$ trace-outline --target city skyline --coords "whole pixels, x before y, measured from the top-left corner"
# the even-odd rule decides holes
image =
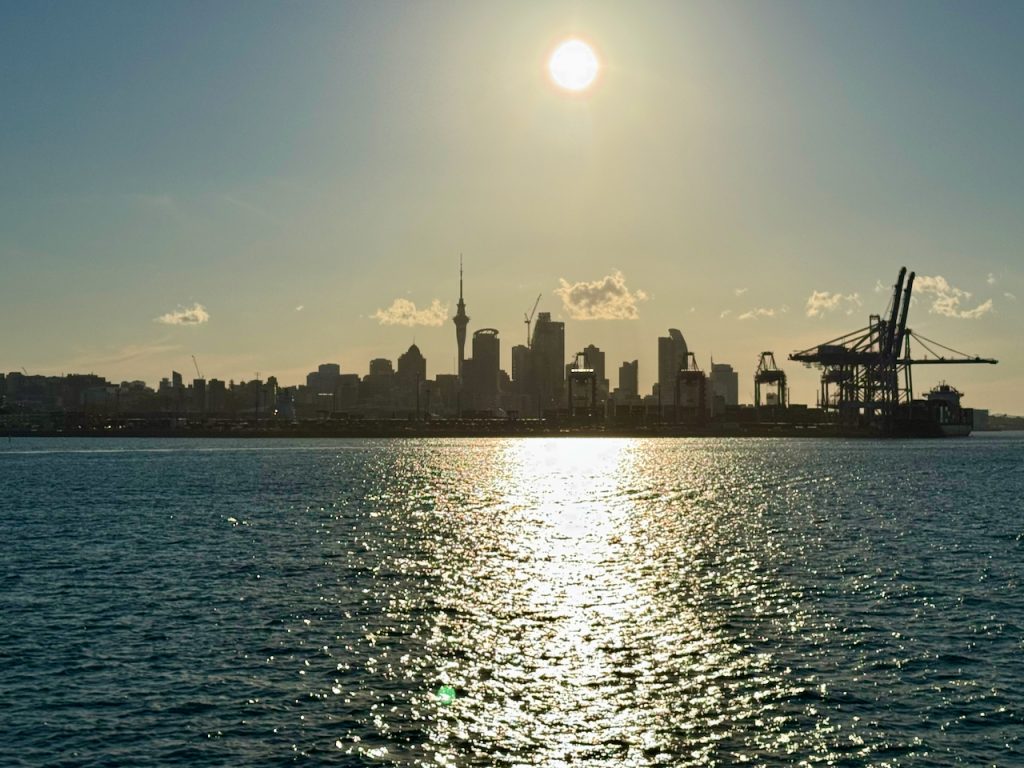
[[[192,355],[223,379],[251,379],[257,370],[296,382],[318,361],[333,360],[362,375],[369,359],[396,356],[415,340],[434,374],[455,372],[453,264],[466,254],[468,331],[494,327],[503,341],[500,366],[511,373],[511,348],[526,338],[522,318],[541,293],[540,311],[565,324],[567,357],[593,342],[605,352],[609,370],[638,359],[641,393],[657,378],[657,338],[677,327],[704,369],[723,360],[740,372],[740,398],[750,401],[758,354],[771,349],[788,372],[794,402],[814,403],[818,373],[785,361],[789,353],[865,325],[869,314],[883,312],[896,270],[905,263],[919,272],[910,326],[968,353],[1001,359],[1000,366],[937,371],[915,382],[920,390],[948,378],[974,406],[1015,414],[1024,376],[1017,338],[1021,324],[1024,161],[1016,147],[1024,127],[1019,40],[1024,11],[1011,4],[989,3],[982,12],[950,4],[907,3],[894,8],[821,7],[799,3],[642,5],[629,11],[610,4],[493,5],[487,14],[459,2],[385,8],[355,5],[215,7],[72,6],[57,14],[10,2],[0,40],[5,75],[0,87],[13,119],[0,128],[5,183],[0,190],[0,256],[6,272],[0,292],[8,323],[0,342],[0,369],[52,375],[73,371],[154,382],[171,370],[189,371]],[[571,36],[589,40],[602,66],[591,90],[568,95],[552,85],[544,64],[553,45]]]

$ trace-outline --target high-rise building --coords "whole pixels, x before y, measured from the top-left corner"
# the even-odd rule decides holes
[[[600,395],[606,396],[609,388],[609,384],[605,374],[605,353],[593,344],[589,344],[583,351],[585,367],[594,370],[597,383],[597,388]]]
[[[415,409],[418,415],[421,405],[419,395],[422,386],[426,378],[426,361],[416,344],[412,344],[406,352],[399,356],[395,382],[398,391],[397,394],[400,406],[411,410]]]
[[[712,398],[716,400],[721,397],[722,404],[726,406],[738,406],[738,375],[729,364],[719,363],[712,363],[710,377],[710,386]]]
[[[530,350],[528,346],[524,345],[514,345],[511,351],[512,370],[511,377],[513,383],[518,389],[522,389],[529,377],[530,365]]]
[[[369,364],[369,375],[373,376],[378,375],[393,375],[394,371],[392,363],[389,359],[379,358],[375,359],[372,359]]]
[[[341,373],[339,364],[329,363],[319,364],[317,371],[308,373],[306,379],[306,385],[313,392],[317,394],[333,394],[337,386]]]
[[[370,361],[368,375],[362,379],[359,391],[359,400],[362,407],[371,414],[383,415],[394,407],[394,373],[391,360],[379,358]]]
[[[207,407],[207,383],[205,379],[199,378],[193,380],[192,387],[192,411],[198,413],[205,414]]]
[[[685,340],[679,329],[669,329],[669,336],[658,338],[658,385],[660,392],[660,398],[662,405],[674,405],[676,379],[679,371],[687,369],[688,365],[688,348]]]
[[[488,328],[477,330],[473,335],[473,350],[472,365],[465,377],[463,383],[473,410],[480,411],[494,412],[499,406],[500,343],[497,330]]]
[[[453,319],[456,329],[456,335],[458,350],[458,369],[457,373],[461,382],[463,376],[463,367],[465,356],[466,329],[470,318],[466,314],[465,307],[465,303],[463,299],[463,274],[462,261],[460,256],[460,282],[459,297],[456,316]]]
[[[534,327],[531,349],[531,359],[532,365],[530,395],[536,397],[541,411],[563,407],[565,372],[565,322],[552,321],[549,312],[540,312]]]
[[[209,413],[223,413],[227,407],[227,392],[224,381],[217,379],[212,379],[208,381],[207,392],[207,408]]]
[[[618,387],[619,391],[623,397],[637,397],[639,394],[638,377],[638,360],[623,362],[619,369],[619,380]]]
[[[426,361],[416,344],[412,344],[406,352],[399,356],[396,377],[401,381],[414,381],[421,382],[426,379]]]
[[[341,373],[339,364],[333,363],[325,363],[318,366],[318,374],[323,378],[327,380],[334,380],[338,378]]]

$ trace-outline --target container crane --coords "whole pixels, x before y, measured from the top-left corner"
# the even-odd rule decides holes
[[[907,325],[915,273],[903,267],[900,271],[886,316],[871,315],[867,326],[808,349],[792,353],[789,359],[823,369],[819,402],[823,409],[836,411],[841,421],[880,420],[887,430],[891,431],[894,420],[912,409],[912,366],[926,364],[996,364],[998,360],[965,354],[914,333]],[[932,357],[915,358],[911,351],[911,338],[915,339]]]
[[[755,407],[762,407],[761,390],[761,384],[774,385],[776,390],[776,400],[775,405],[784,408],[788,406],[788,390],[786,373],[776,365],[773,351],[763,351],[760,356],[754,378],[755,398]],[[766,397],[770,397],[770,392]]]

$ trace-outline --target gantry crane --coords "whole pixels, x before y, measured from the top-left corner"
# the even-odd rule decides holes
[[[776,405],[783,408],[788,407],[788,390],[786,373],[776,365],[773,351],[765,351],[760,354],[759,362],[754,376],[755,398],[755,407],[759,408],[762,406],[761,389],[761,384],[775,385]]]
[[[823,409],[837,413],[840,420],[846,422],[879,422],[887,429],[891,429],[894,420],[900,417],[901,409],[909,411],[912,401],[912,369],[913,365],[954,364],[997,364],[997,360],[964,354],[914,333],[907,325],[912,289],[916,274],[903,267],[900,271],[886,316],[870,315],[868,326],[808,349],[790,354],[789,359],[822,369],[819,403]],[[934,357],[914,358],[910,350],[912,336]]]

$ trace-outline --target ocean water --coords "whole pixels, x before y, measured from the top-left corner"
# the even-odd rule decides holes
[[[623,439],[365,440],[9,440],[0,445],[0,766],[333,765],[471,766],[1024,765],[1024,441],[1019,434],[940,441]]]

